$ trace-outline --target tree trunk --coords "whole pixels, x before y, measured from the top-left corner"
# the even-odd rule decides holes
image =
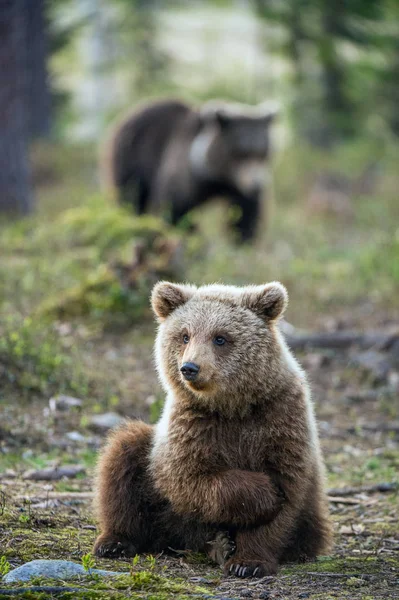
[[[26,92],[28,128],[29,136],[33,138],[48,137],[50,133],[51,117],[51,100],[47,68],[47,59],[48,45],[46,23],[44,11],[44,0],[25,0],[26,53],[27,67]]]
[[[24,0],[0,0],[0,75],[1,79],[0,92],[0,211],[27,214],[33,209],[33,198],[30,186],[30,174],[27,148],[25,110],[25,55]]]

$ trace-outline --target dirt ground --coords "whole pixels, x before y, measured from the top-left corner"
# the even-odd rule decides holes
[[[375,599],[399,598],[399,491],[397,486],[399,466],[399,437],[397,375],[394,370],[387,370],[384,376],[376,375],[375,366],[358,367],[359,348],[353,347],[348,350],[308,350],[297,354],[311,380],[327,469],[331,512],[335,530],[335,545],[332,554],[313,563],[283,566],[277,576],[256,580],[242,580],[232,577],[223,577],[221,571],[202,558],[189,553],[171,556],[143,557],[134,565],[129,561],[96,560],[96,567],[133,572],[136,577],[120,584],[92,581],[78,583],[87,591],[64,593],[63,597],[108,597],[167,598],[171,597],[268,598],[328,598]],[[15,459],[15,465],[2,471],[0,482],[0,555],[5,555],[12,568],[36,558],[63,558],[80,562],[83,555],[90,552],[96,533],[91,504],[91,475],[97,449],[101,446],[105,434],[94,431],[78,410],[72,408],[54,413],[46,402],[38,400],[29,406],[29,412],[21,413],[20,407],[10,406],[4,411],[0,429],[2,456],[19,455],[23,444],[22,463]],[[108,360],[119,359],[119,367],[141,375],[135,381],[143,400],[141,410],[118,406],[118,411],[125,415],[150,417],[155,381],[151,353],[151,332],[143,331],[140,345],[135,345],[124,335],[102,340],[104,345],[113,348]],[[26,468],[30,457],[46,456],[43,466],[49,467],[67,463],[83,466],[76,478],[58,481],[34,481]],[[52,594],[36,592],[32,595],[27,597],[50,598]],[[385,492],[374,489],[379,484],[387,484]],[[140,572],[145,574],[145,581],[136,579]],[[177,589],[170,588],[171,582],[177,582]],[[98,353],[104,349],[99,343]]]

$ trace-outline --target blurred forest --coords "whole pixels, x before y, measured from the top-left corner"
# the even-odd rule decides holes
[[[200,574],[207,592],[225,597],[280,598],[393,598],[398,581],[399,359],[399,8],[398,0],[191,0],[0,0],[0,558],[14,566],[35,558],[81,559],[90,549],[96,533],[90,503],[92,468],[106,431],[126,416],[156,421],[164,402],[151,357],[155,330],[148,299],[152,285],[162,278],[199,284],[218,281],[240,285],[280,279],[288,288],[291,303],[282,330],[311,379],[325,457],[336,540],[334,554],[314,564],[288,568],[267,587],[242,588],[221,582],[217,570],[193,557],[157,558],[156,568],[143,559],[134,567],[148,573],[148,589],[131,580],[117,589],[109,582],[105,597],[151,597],[142,594],[160,591],[160,598],[206,596],[195,580]],[[101,189],[98,154],[109,125],[125,110],[157,97],[176,97],[197,105],[214,97],[251,104],[271,99],[281,104],[281,116],[274,130],[272,226],[255,244],[236,247],[226,232],[227,213],[221,198],[194,212],[190,218],[198,227],[193,233],[186,223],[173,228],[154,216],[136,216],[107,197]],[[128,562],[99,561],[113,569],[132,568]]]

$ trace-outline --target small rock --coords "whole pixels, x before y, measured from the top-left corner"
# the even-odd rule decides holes
[[[267,599],[271,598],[270,592],[266,591],[264,591],[259,594],[259,599],[262,600],[269,600]]]
[[[23,582],[28,581],[32,578],[37,577],[42,577],[54,579],[67,580],[75,577],[88,575],[89,573],[85,571],[82,565],[71,561],[59,560],[47,560],[42,559],[29,562],[11,571],[3,577],[3,583]],[[91,573],[103,576],[109,576],[122,575],[123,573],[119,572],[91,569]]]
[[[389,374],[388,379],[388,383],[390,387],[391,387],[394,392],[399,391],[399,372],[395,371],[391,371]]]
[[[305,599],[310,597],[310,593],[306,592],[305,592],[298,594],[298,598],[305,598]]]
[[[286,335],[294,335],[297,333],[297,329],[292,324],[288,322],[284,319],[282,319],[279,323],[279,327],[281,332]]]
[[[245,589],[241,589],[240,591],[239,589],[240,597],[245,598],[253,598],[253,592],[249,590]]]
[[[6,469],[3,475],[5,478],[9,479],[13,479],[17,478],[17,472],[14,470],[10,468]]]
[[[151,395],[147,397],[145,401],[146,406],[150,407],[151,406],[156,402],[156,397],[155,395]]]
[[[83,403],[82,400],[73,397],[62,395],[61,395],[50,398],[49,403],[50,411],[54,413],[55,412],[65,412],[76,407],[77,409],[81,408]]]
[[[372,350],[368,350],[355,354],[351,359],[354,364],[371,373],[376,381],[384,381],[387,377],[392,366],[390,361],[386,354]]]
[[[125,419],[115,412],[109,412],[103,414],[97,415],[93,415],[90,419],[88,425],[89,428],[97,432],[103,433],[121,424]]]
[[[76,431],[70,431],[72,432],[67,432],[65,436],[67,439],[73,442],[77,442],[82,443],[86,442],[86,437],[81,434],[80,432]]]
[[[327,365],[331,362],[331,358],[325,354],[317,353],[309,353],[303,358],[302,363],[306,369],[313,369],[315,370]]]
[[[190,577],[189,580],[190,582],[200,584],[208,584],[208,586],[210,582],[206,579],[202,577],[198,576],[194,577]]]
[[[51,468],[47,468],[39,470],[32,470],[26,471],[23,475],[23,479],[39,481],[55,481],[59,480],[63,478],[73,478],[80,474],[85,473],[85,469],[83,466],[75,465],[70,465],[68,466]]]

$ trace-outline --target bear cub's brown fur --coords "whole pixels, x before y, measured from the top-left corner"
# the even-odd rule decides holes
[[[161,419],[154,428],[138,420],[129,422],[111,435],[99,462],[97,481],[97,510],[102,533],[94,544],[97,556],[134,555],[141,552],[157,552],[169,548],[205,551],[228,572],[244,577],[274,574],[280,562],[311,559],[329,550],[332,537],[324,488],[323,466],[314,416],[305,375],[289,351],[279,331],[278,320],[287,305],[287,290],[279,283],[240,288],[218,285],[199,287],[160,282],[152,292],[152,306],[160,324],[156,344],[156,363],[167,397]]]

